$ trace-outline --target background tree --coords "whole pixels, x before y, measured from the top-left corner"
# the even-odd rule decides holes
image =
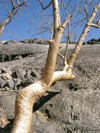
[[[0,35],[1,35],[4,29],[4,27],[14,19],[15,15],[16,15],[20,12],[18,12],[21,6],[22,8],[23,4],[25,6],[27,6],[25,2],[27,1],[25,0],[23,0],[20,4],[20,1],[18,0],[12,0],[6,1],[8,0],[3,0],[3,5],[2,3],[1,8],[5,8],[4,7],[8,10],[8,14],[6,20],[3,22],[2,23],[0,26]],[[11,9],[8,8],[8,6],[10,3]]]
[[[46,40],[48,38],[52,38],[53,36],[53,15],[51,14],[47,14],[46,12],[42,13],[38,11],[38,16],[36,16],[34,17],[31,13],[31,18],[33,18],[35,19],[30,19],[31,23],[30,26],[30,30],[26,33],[29,34],[27,33],[32,32],[32,37],[37,36],[35,35],[39,36],[42,35],[42,39]],[[37,20],[40,22],[37,22],[35,18],[39,19]],[[33,24],[35,27],[36,28],[33,28]],[[45,34],[46,32],[46,36]]]
[[[58,1],[59,0],[52,0],[45,8],[43,5],[42,1],[40,0],[39,1],[41,5],[44,10],[48,8],[51,4],[53,7],[54,25],[54,33],[53,38],[47,41],[48,45],[49,43],[49,49],[46,64],[43,75],[42,76],[40,80],[26,87],[19,92],[16,99],[15,116],[15,117],[12,130],[11,132],[14,133],[20,133],[18,132],[25,133],[29,133],[31,125],[32,117],[32,112],[34,103],[43,96],[46,91],[51,85],[54,82],[59,80],[63,80],[74,79],[75,77],[73,74],[72,67],[73,69],[74,62],[82,46],[84,40],[91,26],[96,27],[100,26],[97,24],[99,23],[95,24],[97,23],[93,21],[100,7],[100,2],[97,3],[97,4],[92,11],[90,15],[87,14],[88,13],[86,9],[86,8],[84,9],[86,16],[88,15],[86,24],[81,35],[75,48],[66,62],[65,58],[66,54],[64,56],[60,54],[59,54],[63,60],[64,62],[64,67],[62,71],[54,71],[56,63],[57,56],[61,39],[63,33],[66,26],[69,22],[72,16],[73,15],[68,15],[68,17],[61,23],[59,6]],[[85,8],[86,7],[88,3],[91,3],[86,1]]]

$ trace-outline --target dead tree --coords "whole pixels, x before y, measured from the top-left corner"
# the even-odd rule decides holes
[[[23,0],[22,4],[21,2],[20,4],[19,0],[13,1],[14,0],[9,0],[11,4],[12,9],[11,10],[10,12],[9,10],[9,14],[6,19],[2,24],[0,27],[0,35],[1,35],[5,27],[8,23],[12,21],[12,17],[16,15],[18,11],[18,8],[24,5],[27,6],[25,3],[26,0]],[[15,5],[15,3],[16,3],[16,4]]]
[[[39,0],[40,3],[43,9],[44,9],[48,8],[51,4],[53,5],[54,23],[54,34],[52,39],[48,40],[49,48],[46,64],[43,75],[42,76],[40,80],[26,87],[19,92],[16,98],[15,109],[15,117],[12,130],[11,133],[20,133],[18,132],[25,133],[29,133],[30,131],[31,124],[32,120],[32,115],[33,107],[34,103],[42,97],[46,91],[51,85],[54,82],[59,80],[63,80],[74,79],[75,77],[72,70],[76,57],[80,50],[84,40],[88,32],[90,27],[93,26],[92,23],[92,22],[100,7],[100,2],[97,4],[92,13],[90,17],[91,18],[88,18],[87,22],[80,37],[76,46],[69,58],[68,61],[65,61],[63,70],[61,71],[56,71],[54,72],[57,56],[62,35],[66,26],[70,20],[71,19],[71,15],[70,15],[66,18],[62,24],[61,25],[60,19],[60,15],[59,11],[58,0],[53,0],[44,8],[42,3],[41,0]],[[64,56],[60,54],[60,55],[64,61]]]

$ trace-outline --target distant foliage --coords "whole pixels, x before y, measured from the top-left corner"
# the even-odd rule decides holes
[[[46,44],[46,40],[44,40],[33,38],[35,39],[27,39],[20,42],[24,43],[28,43],[41,44]]]
[[[98,39],[93,39],[95,38],[92,39],[87,41],[87,44],[100,44],[100,38]]]

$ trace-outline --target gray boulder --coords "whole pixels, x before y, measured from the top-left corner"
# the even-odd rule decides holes
[[[2,78],[5,82],[9,79],[10,80],[12,80],[12,76],[11,78],[10,74],[6,73],[2,73],[4,74],[0,74],[0,78]]]
[[[17,56],[18,57],[19,56],[24,57],[35,54],[40,54],[46,52],[47,52],[48,46],[46,45],[30,44],[26,44],[18,43],[14,45],[12,44],[8,45],[0,46],[0,59],[1,63],[3,61],[9,61],[17,58],[15,57]]]
[[[22,69],[18,69],[16,70],[12,73],[12,77],[15,78],[23,79],[24,78],[26,74],[26,70]]]
[[[7,80],[7,82],[5,86],[11,89],[14,89],[15,87],[14,81],[12,80]]]
[[[0,88],[3,88],[5,85],[6,84],[4,80],[0,78]]]
[[[15,109],[15,100],[17,93],[16,92],[8,91],[1,91],[0,94],[0,103],[3,108],[4,108],[6,116],[8,117],[6,118],[10,120],[14,118],[14,115],[15,111],[14,113]]]
[[[1,75],[3,73],[8,73],[10,76],[12,74],[11,70],[4,67],[1,67],[0,70]]]

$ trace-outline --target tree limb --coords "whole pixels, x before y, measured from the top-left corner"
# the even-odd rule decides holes
[[[100,25],[92,24],[91,22],[91,26],[96,28],[100,28]]]
[[[50,87],[51,85],[51,84],[57,81],[70,80],[75,78],[75,74],[74,76],[70,71],[61,70],[63,71],[58,71],[54,72],[52,79],[49,85]],[[65,67],[68,68],[68,67],[69,66]]]
[[[24,6],[22,5],[28,6],[25,4],[25,0],[22,2],[24,3],[19,4],[19,1],[17,0],[18,5],[16,6],[14,5],[14,1],[12,0],[10,0],[12,7],[12,9],[10,13],[2,25],[2,27],[0,29],[0,35],[1,35],[3,31],[5,26],[11,21],[11,17],[14,15],[18,12],[15,12],[15,14],[14,13],[15,10],[19,7]]]
[[[68,65],[73,66],[75,60],[81,48],[85,38],[87,34],[88,33],[91,26],[91,24],[98,11],[100,7],[100,3],[99,1],[96,7],[95,7],[92,13],[85,26],[81,35],[75,48],[70,56],[68,60]]]
[[[57,54],[64,60],[64,56],[60,53]]]
[[[68,38],[66,46],[66,48],[64,56],[64,65],[66,65],[67,64],[66,59],[68,51],[68,47],[70,38],[70,22],[69,20],[68,27]],[[67,16],[68,18],[68,16],[67,5],[66,7],[63,0],[61,0],[65,10]],[[70,2],[70,1],[69,0],[69,2]]]
[[[15,8],[15,6],[13,0],[10,0],[11,2],[12,7]]]
[[[51,1],[46,7],[43,7],[43,5],[41,1],[42,0],[39,0],[40,3],[43,10],[47,9],[52,3],[52,0]]]
[[[10,14],[6,19],[4,23],[3,23],[1,28],[0,31],[0,35],[1,35],[4,29],[4,28],[6,25],[10,20],[10,19],[14,12],[14,8],[13,8]]]
[[[20,5],[19,0],[17,0],[17,4]]]
[[[87,6],[92,0],[87,1],[87,0],[86,1],[86,5],[85,3],[84,10],[86,14],[86,18],[88,21],[88,13],[86,9]]]
[[[57,0],[51,0],[53,1],[52,5],[53,3],[53,9],[54,23],[54,32],[61,26],[60,13],[58,2]]]
[[[65,29],[67,24],[68,24],[69,20],[71,19],[72,15],[69,15],[63,22],[61,26],[61,27]]]

